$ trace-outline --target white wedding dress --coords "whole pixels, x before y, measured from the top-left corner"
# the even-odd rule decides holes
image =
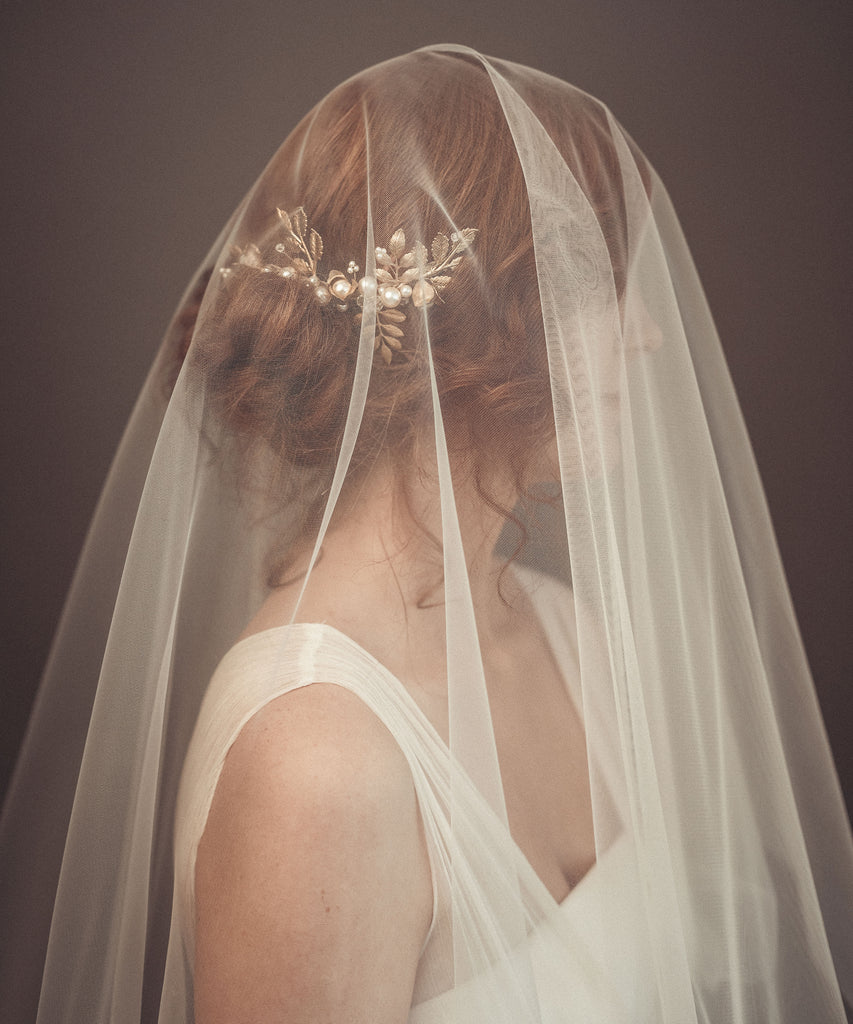
[[[315,682],[334,683],[358,695],[391,732],[406,758],[412,774],[431,861],[434,892],[433,920],[419,963],[410,1018],[411,1024],[474,1023],[482,1020],[481,1007],[495,1004],[495,992],[515,990],[521,976],[534,985],[542,1024],[642,1024],[656,1019],[654,989],[632,843],[626,833],[610,845],[559,906],[550,898],[517,845],[517,871],[539,898],[551,899],[553,909],[508,956],[481,973],[444,991],[434,966],[442,961],[449,914],[449,850],[454,848],[448,809],[449,749],[401,682],[372,656],[343,633],[326,624],[302,623],[265,630],[241,641],[223,658],[209,686],[185,764],[176,825],[176,897],[188,958],[193,960],[193,882],[196,853],[227,751],[247,721],[266,703],[292,690]],[[474,838],[464,851],[456,850],[466,864],[453,863],[454,880],[467,877],[466,905],[480,908],[486,928],[505,880],[495,878],[492,851],[495,845],[513,841],[472,784],[463,805],[470,818],[464,830]],[[578,680],[573,636],[559,635],[548,621],[548,608],[572,598],[562,585],[541,576],[529,590],[559,665],[576,670],[565,682],[576,701]],[[519,1023],[508,1008],[507,1022]],[[458,796],[454,798],[454,814],[460,813]],[[533,581],[528,570],[515,572]]]

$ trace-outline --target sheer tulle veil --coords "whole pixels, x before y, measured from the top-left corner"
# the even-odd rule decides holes
[[[647,1010],[612,1020],[844,1022],[841,991],[853,1001],[853,844],[752,452],[710,313],[667,192],[649,163],[604,104],[553,77],[450,44],[427,48],[371,68],[332,91],[292,132],[236,210],[186,291],[126,430],[88,536],[2,818],[2,1020],[74,1021],[192,1020],[192,801],[184,763],[211,676],[271,592],[288,591],[294,627],[314,622],[320,573],[361,578],[356,551],[340,558],[333,539],[361,514],[376,479],[387,480],[389,518],[378,532],[414,609],[353,640],[387,666],[386,651],[406,652],[417,614],[439,623],[431,655],[441,667],[422,713],[443,744],[429,772],[415,762],[439,911],[413,1001],[419,1005],[465,988],[484,1023],[580,1019],[549,1008],[528,938],[547,933],[554,970],[574,953],[555,919],[555,900],[513,839],[490,674],[502,655],[481,584],[485,565],[504,609],[536,607],[583,728],[596,859],[620,846],[635,902],[634,925],[644,948]],[[271,633],[270,678],[294,657],[298,627]],[[499,537],[482,530],[482,508],[500,523]],[[415,524],[402,555],[396,548],[402,522]]]

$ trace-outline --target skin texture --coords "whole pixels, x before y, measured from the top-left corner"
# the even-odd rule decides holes
[[[369,1022],[383,1024],[407,1020],[418,958],[430,924],[433,903],[430,870],[409,769],[398,746],[382,724],[355,696],[335,685],[314,684],[271,702],[247,724],[228,754],[198,853],[196,872],[197,924],[195,991],[197,1024],[289,1022]]]

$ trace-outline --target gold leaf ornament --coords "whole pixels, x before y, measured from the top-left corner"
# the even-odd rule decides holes
[[[291,232],[293,231],[291,219],[290,218],[286,211],[282,210],[281,208],[277,208],[277,213],[286,231]]]
[[[387,248],[388,253],[397,261],[403,256],[406,244],[405,232],[401,229],[397,229],[393,234]]]
[[[300,205],[291,215],[291,220],[293,227],[294,233],[297,234],[300,238],[304,238],[307,228],[307,217],[303,208]]]
[[[315,263],[318,263],[323,254],[323,243],[321,237],[317,231],[312,228],[309,237],[310,251]]]
[[[415,307],[420,308],[430,304],[433,300],[435,296],[435,290],[431,284],[425,280],[421,280],[413,287],[412,302]]]
[[[348,261],[346,273],[332,269],[324,278],[319,266],[324,254],[323,239],[317,230],[309,227],[305,210],[301,206],[289,212],[277,206],[283,237],[273,245],[275,253],[283,256],[284,267],[275,262],[266,263],[258,245],[250,243],[242,249],[236,248],[234,263],[221,269],[226,278],[235,264],[276,275],[309,286],[321,308],[352,314],[356,325],[361,322],[363,305],[367,297],[375,295],[376,319],[374,350],[386,365],[391,365],[395,355],[406,359],[403,325],[407,318],[403,308],[410,303],[418,309],[443,300],[440,294],[451,284],[453,273],[462,261],[478,232],[471,228],[435,235],[429,250],[419,239],[408,252],[406,236],[402,227],[394,231],[385,247],[377,246],[375,250],[376,271],[373,277],[359,277],[359,266],[353,258]]]
[[[438,233],[433,240],[431,248],[433,259],[436,263],[440,263],[446,256],[449,250],[450,244],[448,237],[442,233]]]

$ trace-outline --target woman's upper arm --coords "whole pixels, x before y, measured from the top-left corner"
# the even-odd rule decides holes
[[[413,783],[405,758],[387,729],[357,697],[336,686],[316,683],[271,702],[247,724],[228,753],[196,858],[196,1024],[341,1021],[397,1024],[408,1017],[415,972],[432,911],[432,884]]]

